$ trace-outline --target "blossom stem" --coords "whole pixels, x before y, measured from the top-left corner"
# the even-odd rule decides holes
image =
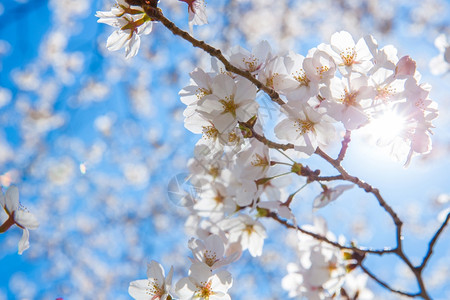
[[[293,200],[293,199],[298,192],[299,192],[309,184],[309,182],[307,182],[296,191],[288,197],[288,200],[284,203],[282,204],[284,205],[288,207],[289,207],[291,203]]]
[[[14,217],[13,215],[10,215],[8,219],[0,226],[0,233],[3,233],[7,231],[11,226],[15,224]]]

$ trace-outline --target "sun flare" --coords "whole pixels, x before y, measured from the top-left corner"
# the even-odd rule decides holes
[[[376,138],[387,139],[391,139],[401,134],[401,133],[405,128],[405,121],[403,117],[392,111],[388,111],[374,118],[373,118],[366,128],[366,132]]]

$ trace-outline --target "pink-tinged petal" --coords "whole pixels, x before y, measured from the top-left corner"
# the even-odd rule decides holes
[[[402,77],[408,76],[412,76],[415,74],[416,68],[416,62],[413,60],[408,56],[403,56],[398,62],[395,69],[395,77],[404,78]]]
[[[20,209],[15,212],[14,217],[15,222],[21,227],[24,228],[32,229],[33,230],[39,227],[39,222],[35,216],[31,213],[25,210]]]
[[[22,255],[22,253],[30,247],[29,238],[29,233],[28,229],[24,228],[23,230],[23,234],[21,240],[19,241],[18,248],[18,254],[21,255]]]
[[[19,191],[17,187],[15,186],[10,186],[6,192],[5,198],[6,196],[5,203],[5,208],[8,214],[10,214],[14,211],[18,210],[19,206]]]

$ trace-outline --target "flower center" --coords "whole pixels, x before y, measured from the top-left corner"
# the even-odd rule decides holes
[[[357,105],[357,99],[358,91],[353,92],[349,93],[347,89],[345,89],[345,95],[341,97],[340,101],[344,104],[348,106],[355,106],[356,103]]]
[[[294,124],[295,127],[297,127],[296,131],[301,133],[300,134],[302,135],[308,132],[310,132],[314,130],[314,124],[312,121],[308,120],[304,120],[298,119]]]
[[[208,251],[210,250],[205,250],[204,255],[205,262],[208,266],[212,267],[218,260],[217,258],[217,254],[214,252]]]
[[[152,279],[154,280],[148,280],[148,287],[146,290],[146,294],[151,296],[155,296],[151,299],[159,299],[156,297],[159,297],[163,295],[165,291],[158,285],[158,280],[156,279]]]
[[[354,47],[349,47],[340,52],[340,55],[342,59],[345,66],[351,66],[355,61],[357,55],[356,51]]]
[[[385,101],[389,99],[388,98],[396,92],[396,89],[389,86],[386,86],[382,87],[377,87],[377,94],[375,97],[376,100],[380,99]]]
[[[207,139],[214,139],[214,140],[218,137],[219,133],[219,131],[213,126],[202,126],[203,134],[203,136]]]
[[[323,77],[323,73],[327,72],[328,70],[329,72],[329,67],[327,66],[323,66],[319,67],[316,67],[317,76],[318,74],[321,80]]]
[[[223,107],[223,111],[222,114],[229,113],[234,117],[236,118],[236,110],[238,106],[235,104],[233,95],[229,97],[227,97],[224,99],[219,100]]]
[[[209,283],[201,282],[202,286],[199,286],[197,292],[198,293],[195,293],[194,297],[203,298],[201,299],[209,300],[209,297],[215,293],[211,290],[211,281],[207,282]]]
[[[213,93],[209,90],[205,88],[198,88],[196,91],[196,95],[198,100],[202,99],[204,96],[212,94]]]
[[[264,168],[268,166],[269,164],[269,163],[266,157],[258,154],[254,154],[253,158],[254,158],[252,162],[251,163],[252,166],[258,167],[262,167]]]
[[[248,58],[243,58],[242,60],[246,66],[248,70],[248,71],[253,72],[259,69],[260,67],[259,60],[252,55]]]
[[[310,80],[307,78],[306,74],[303,69],[300,69],[300,70],[294,73],[293,75],[294,79],[300,83],[300,86],[309,86],[309,84]]]

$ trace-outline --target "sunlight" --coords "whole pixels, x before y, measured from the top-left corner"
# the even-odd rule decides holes
[[[405,127],[405,121],[403,117],[399,115],[392,111],[388,111],[373,119],[372,119],[370,123],[366,126],[366,132],[376,138],[387,139],[393,139],[401,133]]]

